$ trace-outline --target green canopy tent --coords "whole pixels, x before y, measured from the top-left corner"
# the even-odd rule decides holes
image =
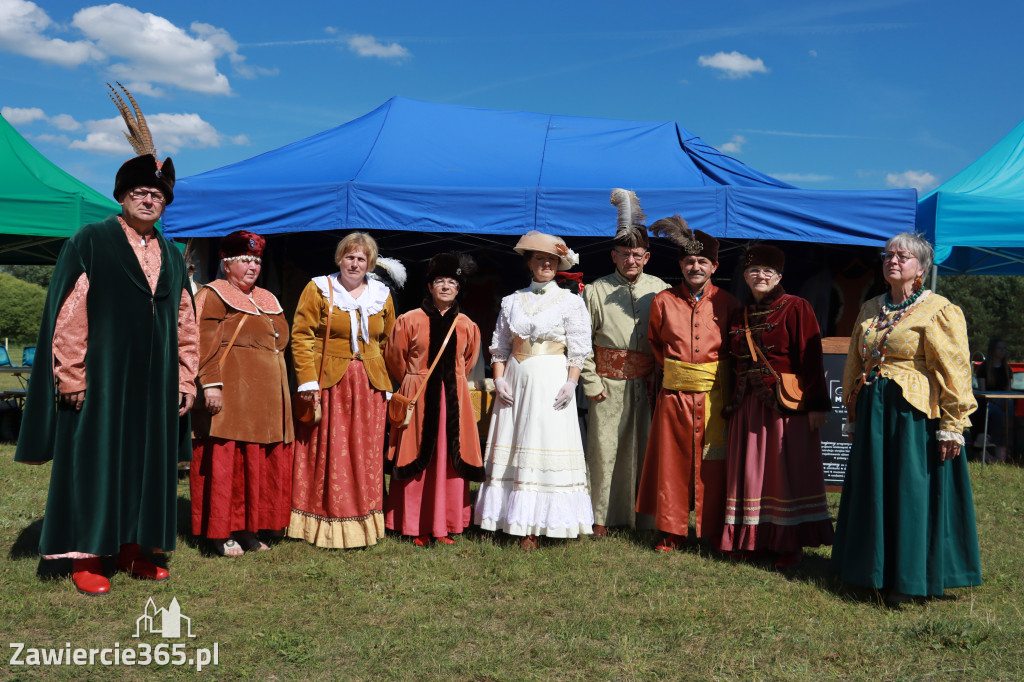
[[[4,118],[0,115],[0,264],[43,265],[55,263],[64,240],[85,224],[101,220],[120,210],[118,204],[60,169],[28,143]]]

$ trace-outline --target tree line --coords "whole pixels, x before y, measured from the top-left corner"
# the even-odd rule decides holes
[[[937,291],[961,307],[967,320],[971,351],[986,353],[990,339],[1001,338],[1007,342],[1009,359],[1013,362],[1024,362],[1024,334],[1021,329],[1024,318],[1024,276],[947,276],[939,276]],[[53,270],[52,266],[0,266],[0,335],[18,343],[35,343],[38,332],[47,287]]]

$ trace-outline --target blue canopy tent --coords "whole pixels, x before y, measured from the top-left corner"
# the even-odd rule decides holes
[[[838,244],[880,245],[891,235],[914,228],[917,195],[911,190],[867,191],[815,191],[799,189],[757,171],[717,151],[674,122],[649,123],[503,111],[431,103],[396,97],[358,119],[245,161],[179,180],[175,190],[176,200],[163,217],[165,234],[177,238],[222,236],[238,229],[252,229],[265,235],[332,230],[391,230],[432,234],[519,235],[533,228],[567,237],[612,237],[616,215],[608,200],[611,187],[625,187],[637,191],[647,215],[654,219],[679,212],[692,227],[728,240],[767,239]]]
[[[917,223],[918,231],[925,233],[936,246],[936,262],[941,274],[979,274],[1002,275],[1024,274],[1024,121],[983,155],[958,174],[922,198],[919,203]]]

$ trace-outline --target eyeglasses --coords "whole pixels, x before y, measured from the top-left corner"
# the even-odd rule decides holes
[[[900,264],[904,264],[910,260],[917,257],[913,255],[906,255],[895,252],[888,251],[880,253],[881,262],[887,262],[894,259]]]
[[[745,272],[745,274],[755,277],[762,277],[768,279],[775,277],[778,273],[770,268],[748,268]]]
[[[165,197],[163,193],[158,190],[132,189],[129,194],[132,198],[138,201],[144,200],[147,196],[151,196],[154,203],[164,203]]]
[[[615,248],[615,252],[619,258],[620,258],[624,261],[641,261],[648,251],[634,252],[627,252],[616,249]]]
[[[458,288],[459,284],[457,280],[449,278],[444,278],[440,277],[436,278],[432,281],[433,286],[438,287],[438,286],[447,285],[451,287]]]

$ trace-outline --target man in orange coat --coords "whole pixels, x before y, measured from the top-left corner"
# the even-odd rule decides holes
[[[665,534],[654,549],[670,552],[684,544],[688,533],[690,509],[696,513],[696,537],[719,537],[723,524],[726,475],[725,468],[726,423],[721,414],[729,381],[726,361],[728,357],[726,338],[730,314],[740,306],[735,297],[711,283],[711,276],[718,268],[718,239],[700,231],[691,231],[682,218],[675,216],[657,221],[650,227],[653,234],[667,236],[679,246],[679,260],[684,282],[655,296],[650,309],[649,342],[663,375],[646,452],[636,512],[654,515],[656,528]]]

